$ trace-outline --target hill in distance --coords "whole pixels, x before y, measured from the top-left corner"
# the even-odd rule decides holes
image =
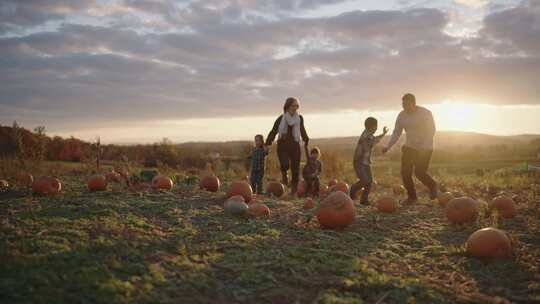
[[[466,147],[478,146],[483,147],[487,146],[508,145],[515,145],[530,144],[537,140],[540,147],[540,134],[535,134],[513,135],[507,136],[493,135],[471,132],[447,131],[438,131],[435,136],[434,144],[436,148],[457,147],[461,146]],[[355,146],[359,136],[350,137],[314,138],[310,140],[310,145],[339,147],[350,146]],[[206,146],[210,144],[228,145],[245,144],[250,141],[227,141],[225,142],[189,142],[178,144],[178,146],[187,146],[191,147],[202,146]],[[383,139],[382,144],[384,144],[390,139],[390,133]],[[403,134],[400,139],[400,143],[404,141],[406,136]]]

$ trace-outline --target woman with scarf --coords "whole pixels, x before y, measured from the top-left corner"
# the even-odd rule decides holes
[[[274,140],[276,135],[279,134],[277,145],[277,149],[278,157],[282,174],[282,183],[289,186],[288,171],[291,167],[292,175],[290,186],[291,195],[296,195],[299,178],[301,151],[300,141],[303,140],[305,145],[308,145],[309,139],[304,126],[304,121],[302,116],[298,114],[299,104],[298,98],[288,97],[284,105],[284,114],[280,115],[275,122],[273,127],[267,137],[266,145],[270,146]]]

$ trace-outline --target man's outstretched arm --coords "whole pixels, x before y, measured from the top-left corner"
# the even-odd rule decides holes
[[[396,120],[395,127],[392,134],[390,139],[386,146],[382,150],[383,153],[386,153],[399,139],[403,131],[403,126],[401,117],[401,113]]]

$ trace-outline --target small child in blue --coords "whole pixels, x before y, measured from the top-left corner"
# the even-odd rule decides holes
[[[263,180],[265,169],[265,158],[268,154],[268,147],[264,145],[264,139],[263,135],[257,134],[254,138],[254,147],[252,151],[250,156],[248,157],[251,161],[250,182],[254,193],[263,194]]]
[[[383,127],[383,134],[377,136],[373,136],[377,129],[378,123],[376,119],[372,117],[368,117],[365,121],[365,129],[360,137],[354,153],[353,164],[356,174],[358,178],[358,182],[352,185],[350,191],[350,195],[353,199],[358,191],[364,187],[361,197],[360,203],[365,205],[369,204],[368,197],[372,186],[373,178],[371,167],[371,156],[373,148],[384,137],[388,131],[387,127]]]

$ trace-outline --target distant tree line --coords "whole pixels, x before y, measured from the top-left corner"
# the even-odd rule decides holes
[[[213,143],[197,143],[175,144],[165,138],[161,141],[153,144],[123,145],[108,144],[100,146],[101,159],[105,161],[127,161],[149,167],[155,167],[165,165],[172,168],[185,169],[208,169],[208,165],[214,170],[232,170],[246,172],[249,167],[248,155],[252,144],[246,141]],[[37,127],[32,131],[25,129],[15,122],[10,126],[0,126],[0,158],[14,157],[23,162],[28,159],[57,161],[80,162],[94,161],[98,153],[96,144],[81,140],[74,137],[64,138],[57,136],[51,137],[46,134],[46,128],[42,126]],[[534,139],[530,143],[486,146],[456,146],[435,150],[433,156],[433,162],[450,162],[464,160],[471,160],[536,158],[540,143],[540,139]],[[351,159],[354,149],[354,145],[333,145],[329,143],[320,146],[325,164],[325,170],[328,174],[333,175],[343,170]],[[279,171],[278,163],[275,153],[270,153],[267,167],[271,175],[278,175]],[[388,156],[390,160],[398,160],[400,156],[399,149],[393,149]],[[379,145],[374,152],[376,157],[381,155]]]

